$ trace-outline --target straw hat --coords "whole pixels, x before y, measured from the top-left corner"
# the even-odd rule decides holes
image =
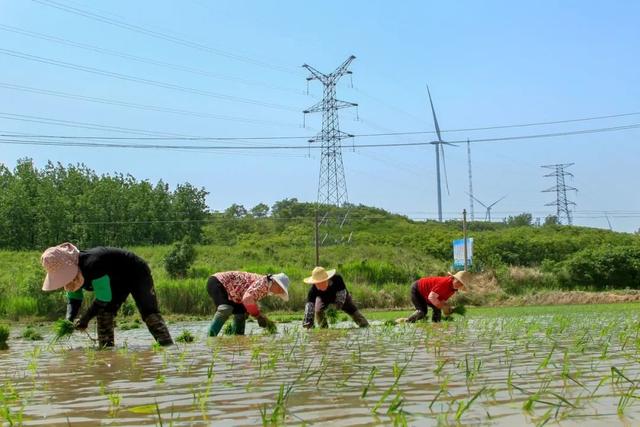
[[[335,269],[327,270],[320,266],[318,266],[313,269],[311,276],[302,280],[308,284],[314,284],[323,282],[328,280],[335,275],[336,271]]]
[[[45,291],[52,291],[63,287],[68,284],[77,276],[79,269],[78,265],[79,255],[79,251],[72,243],[64,243],[57,246],[51,247],[45,250],[41,257],[41,262],[47,273],[42,289]]]
[[[448,274],[459,282],[466,288],[467,286],[471,281],[471,273],[466,271],[460,271],[453,274],[449,272]]]
[[[271,279],[277,283],[284,291],[284,294],[282,294],[276,295],[285,301],[288,301],[289,297],[288,289],[290,281],[287,275],[283,273],[279,273],[271,276]]]

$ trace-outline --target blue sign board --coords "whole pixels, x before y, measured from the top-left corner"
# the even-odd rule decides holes
[[[464,239],[458,239],[453,241],[453,249],[454,261],[453,265],[455,269],[464,269]],[[467,238],[467,265],[468,267],[472,265],[473,253],[473,238]]]

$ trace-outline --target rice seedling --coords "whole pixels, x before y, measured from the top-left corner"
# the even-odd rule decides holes
[[[176,339],[176,342],[187,343],[192,343],[196,340],[195,339],[193,335],[190,331],[185,329],[182,332]]]
[[[223,335],[228,336],[236,335],[235,334],[235,327],[233,323],[226,323],[223,329]]]
[[[455,418],[458,422],[463,415],[472,405],[475,400],[485,391],[486,387],[482,387],[479,391],[474,394],[472,398],[467,401],[462,401],[458,403],[458,408],[456,412]]]
[[[368,392],[373,382],[373,380],[378,371],[378,369],[376,366],[372,367],[368,377],[366,385],[363,388],[361,395],[361,399],[367,398],[366,397]]]
[[[32,326],[30,325],[26,327],[21,336],[26,340],[37,341],[43,340],[43,339],[42,335]]]
[[[325,314],[329,324],[333,325],[337,323],[338,321],[338,312],[334,307],[330,307],[326,309],[326,313]]]

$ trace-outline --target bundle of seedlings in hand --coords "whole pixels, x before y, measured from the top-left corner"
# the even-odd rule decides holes
[[[457,305],[452,309],[451,314],[457,314],[463,316],[465,316],[466,312],[466,308],[464,304],[461,304]]]
[[[331,307],[326,310],[326,316],[328,320],[329,324],[336,324],[338,320],[338,312],[335,308]]]
[[[272,321],[268,321],[264,329],[265,329],[266,333],[270,335],[273,335],[277,333],[277,328],[276,324]]]
[[[68,337],[74,332],[74,325],[71,321],[64,319],[58,319],[54,324],[54,336],[53,341],[54,343],[61,339],[61,338]]]

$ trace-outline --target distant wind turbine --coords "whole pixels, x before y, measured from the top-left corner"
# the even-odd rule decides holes
[[[440,168],[440,155],[442,155],[442,159],[447,193],[449,192],[444,151],[443,145],[456,146],[448,142],[442,141],[441,134],[430,92],[428,85],[427,86],[428,94],[435,128],[438,139],[429,143],[435,145],[436,157],[437,185],[438,215],[439,222],[443,220],[442,215],[441,177]]]
[[[508,196],[506,195],[489,205],[488,206],[474,196],[470,195],[470,196],[484,207],[486,208],[485,221],[487,221],[491,222],[491,211],[492,207],[502,200]]]

